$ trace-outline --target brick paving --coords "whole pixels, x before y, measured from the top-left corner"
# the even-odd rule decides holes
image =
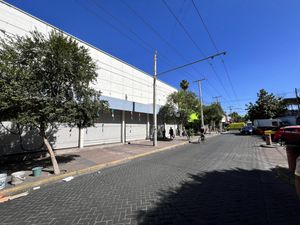
[[[67,183],[60,182],[46,186],[25,197],[1,204],[0,209],[0,224],[125,224],[206,224],[216,225],[251,224],[255,225],[264,224],[275,225],[300,224],[300,203],[291,185],[277,178],[274,169],[278,163],[284,163],[284,157],[279,161],[279,151],[269,152],[262,148],[257,147],[260,140],[255,137],[230,134],[225,134],[210,139],[204,144],[191,144],[177,148],[171,151],[162,152],[138,159],[88,175],[80,176]]]

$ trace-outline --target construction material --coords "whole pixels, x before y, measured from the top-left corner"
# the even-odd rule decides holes
[[[12,173],[11,176],[11,184],[15,185],[23,183],[23,182],[25,179],[25,171],[17,171],[19,172]]]

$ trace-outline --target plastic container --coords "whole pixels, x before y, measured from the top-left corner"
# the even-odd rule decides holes
[[[36,177],[40,176],[42,171],[42,167],[34,167],[33,169],[32,167],[33,176]]]
[[[6,183],[7,175],[6,173],[0,173],[0,190],[5,188]]]
[[[11,176],[11,184],[15,185],[20,184],[25,180],[25,171],[17,171],[19,172],[12,173]]]

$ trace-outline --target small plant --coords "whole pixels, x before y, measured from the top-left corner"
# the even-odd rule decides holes
[[[194,130],[191,128],[190,127],[187,131],[187,135],[190,137],[194,136]]]

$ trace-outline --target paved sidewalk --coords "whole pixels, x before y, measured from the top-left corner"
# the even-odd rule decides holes
[[[55,154],[61,170],[61,175],[57,176],[52,174],[53,169],[51,165],[50,157],[45,157],[34,160],[34,162],[30,161],[24,162],[21,166],[20,163],[11,165],[5,165],[0,168],[3,171],[7,171],[8,175],[6,188],[0,191],[0,195],[8,195],[17,192],[23,191],[30,188],[59,180],[69,176],[74,176],[98,170],[107,167],[119,164],[140,157],[160,151],[174,148],[189,143],[186,137],[176,137],[174,140],[158,141],[158,146],[154,147],[151,140],[139,141],[131,141],[130,143],[122,144],[101,145],[99,146],[86,147],[82,149],[75,148],[71,149],[57,150]],[[10,174],[21,170],[26,172],[26,179],[22,184],[14,186],[10,184],[11,179]],[[33,178],[31,170],[34,166],[42,166],[43,168],[41,176]],[[216,135],[216,133],[206,134],[207,139]],[[199,137],[195,136],[190,140],[193,142],[197,141]]]
[[[263,165],[264,168],[273,168],[277,166],[281,167],[288,168],[287,157],[285,147],[279,145],[274,148],[264,147],[259,146],[255,146],[258,163],[261,165]]]

